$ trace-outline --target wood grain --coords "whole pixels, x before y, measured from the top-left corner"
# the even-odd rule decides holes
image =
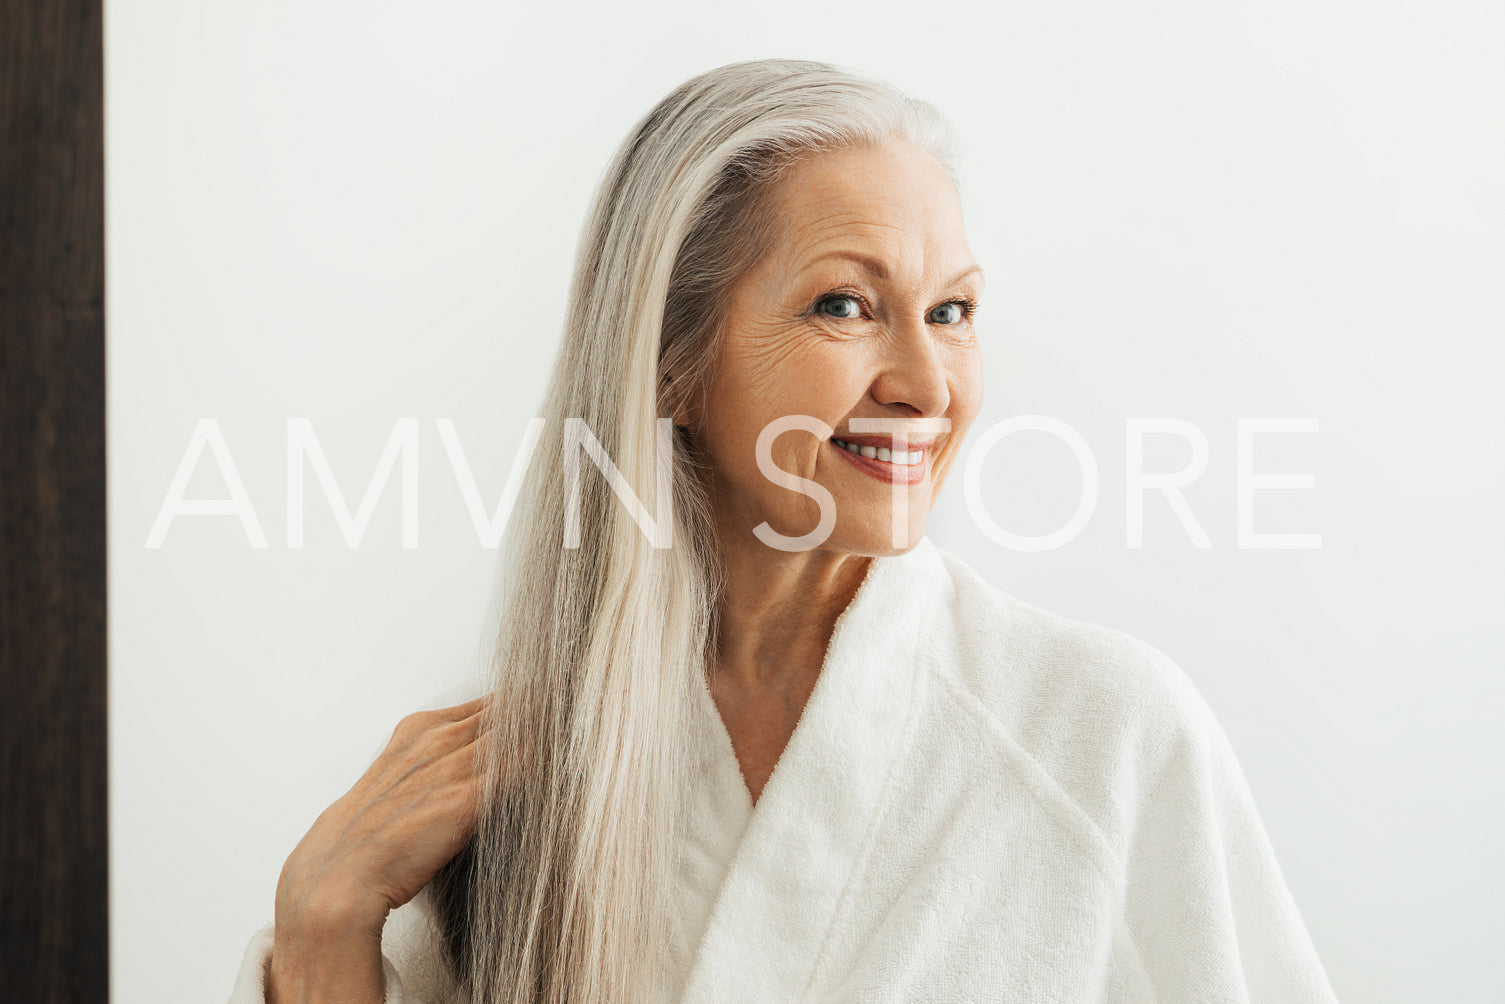
[[[0,1],[0,304],[0,667],[0,867],[4,874],[0,907],[0,997],[27,1002],[86,1002],[108,1000],[108,899],[104,211],[102,22],[100,3]]]

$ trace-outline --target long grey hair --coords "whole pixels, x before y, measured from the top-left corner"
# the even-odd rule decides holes
[[[630,131],[600,182],[580,243],[559,353],[546,394],[544,430],[510,522],[498,583],[499,615],[487,684],[495,696],[485,721],[484,801],[475,836],[431,883],[452,972],[476,1003],[657,1000],[666,993],[660,977],[673,937],[677,852],[694,758],[691,717],[714,645],[721,571],[707,489],[707,462],[692,425],[661,426],[658,419],[695,412],[716,359],[727,291],[778,238],[767,197],[771,185],[802,158],[825,150],[906,142],[934,156],[956,180],[955,140],[935,108],[873,78],[819,62],[770,59],[732,63],[689,79],[664,98]],[[672,534],[654,545],[603,476],[584,470],[572,492],[560,470],[581,469],[579,423],[568,433],[566,419],[581,419],[649,512],[664,504],[650,489],[672,492]],[[578,547],[564,546],[568,524],[578,527]]]

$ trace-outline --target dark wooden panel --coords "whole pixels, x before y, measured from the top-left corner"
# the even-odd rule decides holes
[[[0,868],[4,872],[0,916],[0,996],[11,1002],[104,1002],[108,995],[108,832],[107,828],[103,93],[101,5],[94,3],[0,1],[0,366],[0,723]]]

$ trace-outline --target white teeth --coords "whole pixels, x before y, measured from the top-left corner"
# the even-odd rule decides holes
[[[924,450],[908,451],[893,451],[886,447],[878,447],[862,446],[833,438],[832,442],[839,447],[864,457],[903,466],[914,466],[922,464]]]

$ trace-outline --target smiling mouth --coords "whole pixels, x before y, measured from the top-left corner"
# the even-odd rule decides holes
[[[930,474],[930,454],[934,441],[906,443],[919,449],[894,451],[888,446],[879,446],[873,442],[861,443],[833,437],[827,441],[831,446],[841,452],[844,460],[863,473],[881,483],[914,487],[925,483]]]
[[[830,441],[839,448],[863,458],[897,466],[918,466],[924,463],[925,453],[924,449],[909,451],[893,451],[887,447],[864,446],[833,437]]]

